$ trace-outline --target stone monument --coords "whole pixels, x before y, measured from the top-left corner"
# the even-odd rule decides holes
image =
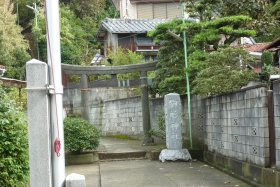
[[[160,154],[159,159],[163,162],[166,160],[173,160],[171,161],[179,160],[183,160],[187,161],[191,160],[191,156],[188,151],[187,149],[182,149],[182,108],[180,99],[180,95],[176,93],[172,93],[165,95],[164,100],[164,102],[165,122],[166,126],[166,143],[167,149],[162,150]]]

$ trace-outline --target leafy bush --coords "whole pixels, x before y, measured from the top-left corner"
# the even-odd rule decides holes
[[[5,88],[5,93],[6,91],[7,97],[11,100],[12,100],[16,103],[17,107],[18,107],[23,110],[26,110],[27,106],[27,93],[25,89],[20,89],[19,91],[19,88]],[[20,97],[19,92],[21,92],[21,96]]]
[[[268,65],[272,65],[273,63],[273,53],[268,51],[264,51],[261,57],[261,60],[262,64]]]
[[[130,65],[135,64],[139,64],[144,62],[143,57],[144,59],[143,55],[137,53],[130,50],[128,50],[121,48],[119,48],[115,51],[109,51],[109,53],[107,57],[112,60],[112,64],[113,66]],[[140,76],[139,72],[137,72],[133,73],[119,74],[117,76],[118,80],[129,80],[138,79]]]
[[[260,74],[260,78],[262,82],[270,83],[268,82],[270,82],[269,77],[270,79],[270,75],[280,74],[279,73],[279,72],[278,68],[271,65],[264,64],[264,66],[262,68],[262,72]]]
[[[100,137],[98,129],[87,121],[81,118],[75,117],[67,117],[64,121],[64,130],[65,138],[64,136],[65,142],[65,149],[72,152],[79,152],[87,150],[93,150],[97,148],[99,144],[99,139]]]
[[[171,93],[175,90],[178,90],[180,94],[184,93],[186,90],[185,91],[186,80],[184,76],[183,77],[177,76],[166,77],[158,86],[158,89],[160,93],[164,95],[170,93]]]
[[[19,108],[16,108],[14,103],[10,102],[7,98],[6,94],[0,86],[0,147],[0,186],[6,186],[4,187],[15,186],[26,186],[29,178],[28,150],[27,127],[27,122],[24,113],[20,112]]]
[[[221,48],[216,51],[210,53],[205,61],[201,63],[202,67],[198,74],[193,82],[193,93],[200,95],[206,96],[222,94],[231,92],[239,89],[243,86],[247,85],[249,82],[257,79],[257,74],[254,72],[246,68],[246,65],[255,61],[247,52],[242,49],[226,48]]]

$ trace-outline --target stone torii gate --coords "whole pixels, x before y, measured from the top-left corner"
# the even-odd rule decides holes
[[[111,75],[112,79],[107,81],[102,81],[102,85],[95,85],[98,87],[111,87],[140,86],[142,94],[141,96],[142,106],[142,113],[143,125],[144,139],[143,144],[148,144],[154,142],[148,132],[151,128],[150,120],[149,101],[148,89],[147,72],[155,70],[157,62],[149,62],[151,63],[136,64],[132,65],[114,66],[105,66],[107,67],[99,66],[82,66],[76,65],[62,64],[63,77],[66,77],[70,75],[78,75],[82,78],[79,87],[81,90],[82,104],[84,108],[83,117],[89,120],[89,115],[88,111],[89,105],[86,101],[89,96],[89,89],[96,86],[89,84],[88,75]],[[135,72],[140,72],[140,80],[131,80],[121,81],[117,80],[117,74],[133,73]]]

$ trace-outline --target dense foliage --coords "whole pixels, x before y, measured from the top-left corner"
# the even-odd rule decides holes
[[[215,17],[230,16],[235,15],[247,15],[253,18],[260,18],[261,16],[266,10],[271,3],[271,1],[269,0],[244,0],[240,1],[224,0],[185,0],[187,10],[191,17],[198,17],[201,21],[206,20],[210,20],[214,18]]]
[[[262,54],[261,59],[262,64],[271,65],[272,65],[274,58],[273,60],[273,56],[274,56],[272,52],[268,51],[264,51]]]
[[[156,93],[160,93],[162,95],[176,91],[176,92],[180,94],[184,94],[186,89],[185,88],[186,83],[184,73],[185,73],[185,69],[183,52],[183,48],[182,44],[178,42],[174,42],[173,44],[167,45],[167,43],[159,50],[159,54],[157,66],[157,70],[155,72],[155,77],[153,80],[152,91]]]
[[[100,137],[98,129],[87,121],[81,118],[77,117],[67,117],[64,121],[64,133],[65,149],[68,151],[75,152],[79,152],[87,150],[93,150],[97,148],[99,144],[99,141]]]
[[[250,55],[245,51],[241,49],[227,48],[222,48],[209,54],[208,54],[205,61],[201,61],[200,64],[190,64],[190,74],[192,74],[192,66],[201,66],[200,69],[192,83],[193,89],[193,93],[207,96],[221,94],[230,92],[239,89],[243,86],[247,86],[248,82],[255,80],[257,78],[257,74],[247,68],[247,64],[251,63],[254,61]]]
[[[95,50],[100,47],[97,41],[96,36],[101,21],[104,17],[108,16],[116,16],[118,15],[115,9],[112,9],[112,4],[111,4],[104,0],[100,1],[90,0],[85,0],[81,1],[61,1],[60,8],[60,12],[61,16],[60,21],[61,29],[60,27],[61,35],[61,59],[62,63],[83,65],[84,64],[89,65],[92,59],[97,51]],[[46,61],[47,59],[46,29],[46,20],[44,12],[44,8],[42,5],[39,9],[38,20],[38,25],[37,29],[33,23],[33,31],[38,39],[39,41],[39,48],[40,52],[41,60]]]
[[[251,17],[254,21],[249,26],[253,28],[257,31],[257,41],[270,41],[274,38],[280,35],[276,32],[279,31],[279,0],[275,2],[274,0],[244,0],[240,1],[224,0],[184,0],[186,4],[187,11],[190,17],[194,17],[199,19],[201,21],[207,21],[221,17],[240,15],[245,15]]]
[[[5,76],[8,77],[20,79],[25,79],[25,64],[30,58],[29,54],[27,53],[28,45],[21,34],[21,27],[16,24],[16,16],[13,12],[13,5],[8,2],[10,1],[4,1],[3,6],[0,6],[0,60],[0,64],[6,66],[7,70]]]
[[[8,99],[6,94],[0,86],[0,149],[0,186],[10,187],[15,186],[26,186],[28,182],[29,177],[28,150],[27,127],[27,122],[24,114],[19,109],[15,107],[15,103],[13,103]]]
[[[86,17],[82,19],[78,18],[69,7],[65,5],[61,5],[60,9],[61,17],[60,21],[61,29],[61,59],[62,63],[71,64],[78,64],[89,63],[92,59],[95,53],[94,37],[96,32],[96,27],[95,22],[92,22],[90,18]],[[39,41],[39,45],[41,60],[47,61],[47,55],[46,32],[46,26],[45,24],[46,20],[43,9],[41,10],[38,16],[38,28],[34,27],[34,31]]]
[[[137,53],[130,50],[128,50],[121,48],[119,48],[115,50],[117,51],[109,51],[108,56],[107,54],[107,59],[111,59],[111,64],[108,63],[108,65],[112,65],[117,66],[121,65],[138,64],[143,63],[143,55]]]
[[[105,61],[107,64],[108,65],[118,66],[123,65],[127,65],[138,64],[143,63],[143,55],[137,53],[130,50],[128,50],[121,48],[119,48],[115,51],[109,51],[109,54],[107,55],[107,59],[104,59],[104,63]],[[137,73],[130,73],[122,74],[118,74],[118,80],[129,80],[138,79],[140,76],[140,74],[136,72]],[[108,59],[110,59],[110,63],[109,64]]]
[[[183,23],[179,20],[175,20],[158,26],[155,30],[149,33],[150,36],[155,37],[158,41],[162,42],[163,46],[159,51],[158,66],[157,64],[156,77],[153,86],[153,90],[161,95],[172,92],[176,92],[180,94],[185,93],[186,88],[186,73],[183,46],[183,42],[175,39],[168,32],[172,32],[176,34],[179,34],[186,30],[187,36],[187,43],[189,56],[188,63],[192,67],[188,71],[191,83],[192,86],[197,85],[198,81],[195,82],[200,71],[207,67],[207,62],[208,54],[210,51],[217,50],[221,47],[225,47],[230,45],[234,41],[240,37],[245,36],[252,36],[256,34],[255,31],[246,27],[251,20],[251,18],[244,16],[232,16],[230,17],[225,17],[207,21],[197,22],[189,22]],[[225,88],[225,90],[220,90],[220,94],[233,89],[235,89],[242,84],[230,85],[231,88]],[[230,56],[234,58],[229,60],[233,64],[235,64],[235,56]],[[199,90],[195,89],[195,93],[203,94]],[[225,53],[229,51],[221,50],[220,53]],[[222,62],[219,62],[222,69]],[[242,50],[238,52],[242,52],[246,53]],[[236,52],[235,55],[239,56]],[[216,91],[215,94],[219,94]],[[247,71],[244,72],[246,75]],[[218,73],[223,73],[222,71]],[[246,81],[250,79],[245,79]]]

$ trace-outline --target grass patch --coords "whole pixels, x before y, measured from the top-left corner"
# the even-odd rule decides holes
[[[118,139],[129,140],[139,140],[135,137],[133,137],[125,135],[111,135],[113,136],[108,136],[110,137]]]

